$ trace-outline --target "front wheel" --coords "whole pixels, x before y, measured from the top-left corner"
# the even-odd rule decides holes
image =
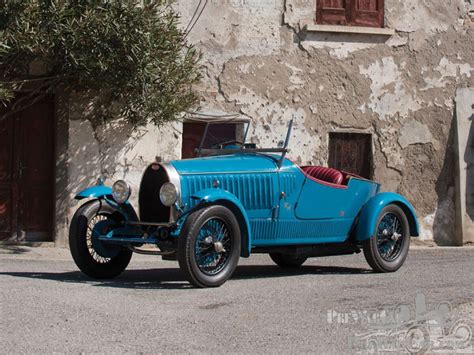
[[[105,233],[116,226],[118,222],[113,217],[114,209],[98,200],[94,200],[82,205],[76,212],[71,222],[69,236],[69,245],[72,256],[76,264],[83,273],[93,278],[102,279],[106,279],[115,277],[122,273],[128,265],[132,256],[132,251],[123,248],[117,245],[113,245],[104,243],[99,240],[98,236]]]
[[[368,240],[364,241],[363,246],[364,255],[368,263],[375,272],[393,272],[397,270],[403,265],[408,253],[410,241],[410,232],[407,218],[403,210],[399,206],[391,204],[383,208],[378,219],[374,235]]]
[[[218,205],[213,205],[199,210],[193,213],[189,216],[179,237],[178,246],[178,259],[180,267],[189,282],[197,287],[216,287],[221,285],[231,277],[237,265],[240,256],[241,244],[241,236],[239,224],[235,216],[229,209],[224,206]]]

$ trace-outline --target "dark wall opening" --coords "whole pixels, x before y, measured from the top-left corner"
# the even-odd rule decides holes
[[[372,134],[363,133],[353,133],[331,132],[329,135],[329,153],[328,166],[340,170],[352,173],[371,180],[373,173]]]
[[[205,129],[206,123],[202,122],[184,122],[183,125],[182,148],[182,159],[196,157],[195,149],[199,147]],[[215,144],[221,143],[227,141],[231,141],[236,139],[236,128],[239,125],[223,123],[221,124],[210,124],[208,130],[203,148],[210,148]]]

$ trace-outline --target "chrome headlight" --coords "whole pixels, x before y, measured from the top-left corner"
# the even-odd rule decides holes
[[[175,185],[173,183],[167,182],[165,183],[164,183],[160,189],[160,199],[163,204],[164,205],[168,207],[172,206],[177,200],[178,196],[177,190]]]
[[[131,188],[128,183],[123,180],[118,180],[113,184],[112,189],[112,194],[114,199],[117,203],[122,204],[126,202],[127,201],[131,194]]]

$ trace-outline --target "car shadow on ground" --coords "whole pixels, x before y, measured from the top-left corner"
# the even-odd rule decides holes
[[[93,286],[139,289],[186,289],[193,288],[185,279],[179,268],[156,268],[154,269],[133,269],[124,271],[119,277],[109,280],[99,280],[88,277],[79,271],[67,272],[0,272],[0,276],[5,275],[15,277],[46,280],[62,282],[81,283],[89,284]],[[287,277],[302,275],[332,275],[363,274],[372,273],[372,271],[366,269],[346,267],[324,266],[307,265],[296,269],[282,269],[273,265],[245,265],[238,266],[231,280],[256,279]]]
[[[14,255],[25,254],[31,251],[29,248],[27,248],[20,246],[4,244],[0,246],[0,254],[10,255]]]

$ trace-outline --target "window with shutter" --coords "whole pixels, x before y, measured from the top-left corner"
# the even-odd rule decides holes
[[[329,155],[328,166],[340,170],[356,174],[365,178],[370,179],[372,178],[373,155],[372,154],[372,138],[371,134],[359,133],[347,133],[329,132]]]
[[[347,0],[317,0],[317,15],[318,23],[323,24],[341,25],[345,25],[348,23],[347,12],[347,6],[350,2]]]
[[[344,25],[375,27],[384,27],[384,0],[317,0],[317,7],[316,22],[319,24]]]
[[[352,0],[351,19],[351,25],[373,27],[384,27],[384,0]]]
[[[183,159],[196,157],[195,149],[199,147],[205,129],[206,123],[199,122],[184,122],[183,125],[182,148],[182,157]],[[229,124],[224,123],[220,124],[213,124],[209,126],[203,148],[211,148],[215,144],[233,140],[237,138],[236,124]]]

